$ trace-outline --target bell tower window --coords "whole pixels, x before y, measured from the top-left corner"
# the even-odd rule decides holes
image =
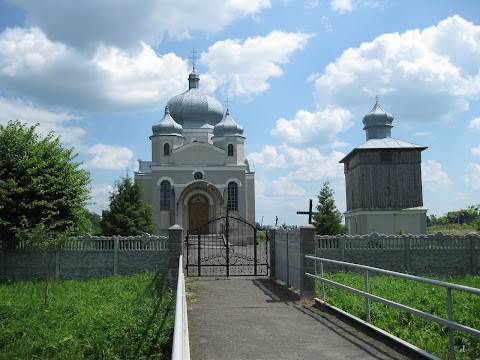
[[[233,144],[229,144],[227,150],[228,157],[229,156],[234,156],[234,148]]]
[[[169,156],[170,154],[170,145],[169,143],[165,143],[164,146],[164,156]]]

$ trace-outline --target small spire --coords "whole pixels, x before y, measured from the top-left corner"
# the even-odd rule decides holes
[[[377,95],[375,96],[376,104],[378,104],[379,100],[379,96]]]

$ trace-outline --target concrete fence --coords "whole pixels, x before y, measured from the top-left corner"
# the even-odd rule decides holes
[[[376,267],[394,271],[445,276],[452,276],[470,274],[479,274],[480,254],[480,235],[476,234],[457,235],[440,233],[425,235],[381,235],[376,233],[359,236],[315,236],[315,256]],[[333,267],[325,270],[335,270],[339,267]]]
[[[139,273],[143,271],[164,270],[169,269],[169,237],[162,237],[145,234],[141,236],[131,237],[114,236],[110,237],[95,237],[88,235],[71,239],[64,243],[59,250],[45,253],[40,253],[29,248],[27,243],[23,242],[18,243],[12,248],[5,244],[0,244],[0,277],[18,279],[24,278],[26,279],[52,277],[57,279],[103,277],[114,275],[123,275]]]
[[[306,225],[296,229],[287,231],[277,228],[270,229],[270,272],[272,277],[285,282],[287,286],[299,289],[303,298],[313,298],[314,292],[314,279],[304,276],[305,272],[315,273],[315,264],[304,255],[311,255],[323,258],[370,266],[393,271],[430,275],[447,276],[453,276],[469,274],[475,275],[479,274],[480,254],[480,235],[476,234],[458,235],[445,234],[441,233],[426,235],[381,235],[377,233],[358,236],[343,235],[333,236],[314,236],[314,226]],[[344,270],[341,265],[327,265],[324,271],[337,271]]]

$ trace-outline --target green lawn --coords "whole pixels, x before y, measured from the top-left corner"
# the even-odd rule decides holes
[[[448,359],[448,331],[445,327],[393,308],[371,301],[371,320],[372,324],[443,359]],[[435,315],[447,319],[446,292],[444,288],[393,277],[369,275],[369,281],[370,293]],[[476,329],[480,329],[480,296],[452,290],[453,304],[453,315],[454,321]],[[365,320],[365,301],[363,297],[353,294],[330,285],[326,285],[326,302],[331,304],[360,318]],[[455,331],[455,359],[480,359],[480,339]],[[364,278],[363,273],[342,272],[334,274],[326,274],[325,278],[347,285],[360,290],[364,290]],[[480,276],[467,276],[454,278],[435,278],[438,280],[460,284],[472,287],[480,288]],[[321,299],[320,281],[317,281],[317,296]]]
[[[45,282],[33,282],[29,281],[0,284],[0,359],[163,359],[170,358],[174,319],[175,295],[169,284],[165,273],[146,273],[132,276],[118,276],[102,279],[79,281],[70,280],[50,283],[49,287],[48,304],[45,306]]]

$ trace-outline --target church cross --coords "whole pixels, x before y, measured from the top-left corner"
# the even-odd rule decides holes
[[[229,110],[231,102],[232,101],[227,98],[225,101],[224,101],[227,107],[227,110]]]
[[[191,53],[192,53],[192,56],[188,58],[191,59],[192,64],[193,68],[194,69],[195,69],[197,57],[196,54],[197,54],[195,50],[193,49]]]
[[[379,97],[377,94],[375,97],[376,101],[376,103],[378,103]]]
[[[312,215],[318,214],[318,212],[313,212],[312,209],[312,199],[309,199],[309,210],[308,212],[304,211],[297,211],[297,214],[307,215],[307,214],[309,215],[309,219],[308,223],[311,224],[312,222]]]

